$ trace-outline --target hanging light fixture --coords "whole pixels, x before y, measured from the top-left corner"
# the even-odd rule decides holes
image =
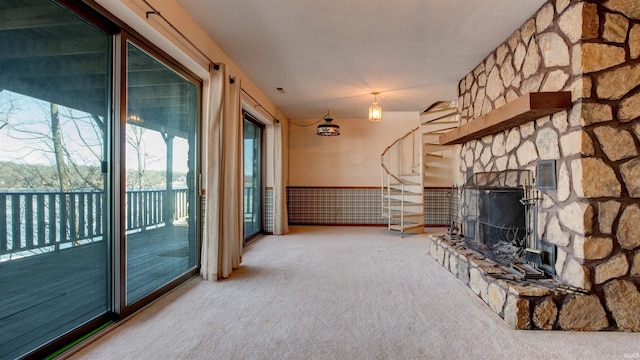
[[[374,96],[374,101],[373,103],[369,109],[369,121],[379,122],[382,118],[382,109],[377,103],[377,96],[380,92],[371,92]]]
[[[329,117],[329,113],[328,111],[325,117],[324,116],[325,123],[318,125],[316,134],[319,136],[339,136],[340,134],[340,129],[339,125],[335,124],[332,124],[333,118]]]

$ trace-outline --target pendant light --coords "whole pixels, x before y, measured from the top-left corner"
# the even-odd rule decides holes
[[[319,136],[339,136],[340,134],[340,129],[339,125],[335,124],[332,123],[333,119],[334,118],[329,117],[329,112],[327,112],[327,114],[324,119],[326,123],[318,125],[316,134]]]
[[[380,92],[371,92],[374,96],[374,101],[373,103],[369,109],[369,121],[379,122],[382,118],[382,109],[377,103],[377,96]]]

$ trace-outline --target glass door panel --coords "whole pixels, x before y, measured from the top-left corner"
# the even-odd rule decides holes
[[[109,228],[108,165],[110,141],[110,96],[111,42],[109,36],[49,1],[25,1],[0,2],[0,13],[12,14],[10,27],[0,26],[0,42],[3,48],[0,63],[0,359],[14,359],[32,351],[90,322],[106,315],[110,309],[110,243]],[[41,15],[29,19],[29,26],[17,26],[35,12]]]
[[[245,243],[251,238],[262,231],[263,226],[262,221],[262,177],[261,160],[262,156],[261,149],[262,127],[245,113],[244,128],[244,235]]]
[[[127,43],[127,102],[125,162],[127,167],[124,172],[126,188],[125,206],[126,268],[126,305],[132,304],[196,266],[196,245],[197,233],[195,166],[198,87],[134,44]]]

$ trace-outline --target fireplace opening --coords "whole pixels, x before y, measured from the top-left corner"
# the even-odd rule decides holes
[[[498,172],[485,172],[475,173],[469,177],[463,188],[462,195],[462,229],[465,245],[479,252],[507,269],[514,274],[523,278],[539,278],[554,273],[555,249],[539,239],[537,233],[537,207],[539,200],[539,192],[534,188],[532,172],[528,170],[507,170]]]

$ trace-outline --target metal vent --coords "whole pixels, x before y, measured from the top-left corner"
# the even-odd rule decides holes
[[[536,178],[537,188],[541,190],[557,190],[556,164],[556,160],[541,160],[537,162],[536,173]]]

